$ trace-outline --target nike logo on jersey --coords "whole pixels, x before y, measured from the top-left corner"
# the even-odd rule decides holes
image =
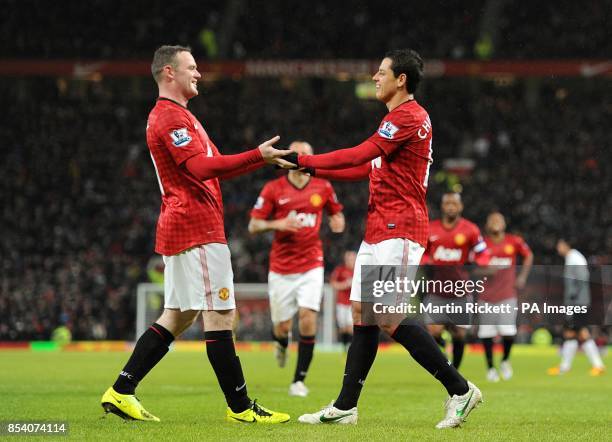
[[[436,241],[439,237],[438,235],[433,235],[431,236],[430,236],[429,240],[432,242]]]
[[[246,381],[244,384],[240,386],[235,388],[236,393],[237,392],[244,388],[245,388],[246,384]]]
[[[282,198],[278,200],[279,205],[283,205],[289,202],[290,202],[291,199],[289,198]]]

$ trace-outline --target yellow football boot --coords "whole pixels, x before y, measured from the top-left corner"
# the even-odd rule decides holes
[[[141,404],[135,395],[126,395],[118,393],[111,387],[106,390],[101,399],[101,404],[106,413],[112,413],[126,420],[135,420],[160,422],[160,419],[147,411]]]
[[[593,377],[600,376],[601,376],[605,374],[605,367],[592,367],[589,372],[590,376],[595,376]]]
[[[548,369],[547,370],[547,374],[551,376],[558,376],[563,374],[565,372],[561,371],[561,370],[559,366],[555,366]]]
[[[227,409],[226,420],[230,422],[239,423],[249,423],[272,424],[284,423],[290,421],[290,416],[285,413],[277,412],[267,409],[260,405],[259,405],[255,399],[252,403],[250,408],[240,413],[235,413],[228,407]]]

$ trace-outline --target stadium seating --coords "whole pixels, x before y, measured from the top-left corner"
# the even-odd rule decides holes
[[[83,82],[52,78],[36,78],[2,82],[0,92],[11,105],[9,121],[0,128],[6,155],[1,165],[2,235],[0,250],[3,277],[0,295],[0,339],[47,339],[58,324],[71,323],[74,339],[130,339],[133,332],[135,285],[146,280],[146,264],[152,253],[159,198],[158,188],[144,139],[145,119],[156,93],[149,79],[107,80],[100,82]],[[469,158],[475,162],[474,171],[462,180],[466,216],[482,225],[487,211],[496,208],[507,214],[511,231],[521,232],[534,250],[537,263],[562,263],[553,250],[558,235],[576,238],[578,247],[588,256],[611,256],[610,196],[601,190],[611,188],[610,175],[604,174],[607,133],[601,122],[612,120],[612,108],[599,98],[609,92],[609,82],[543,81],[534,99],[524,99],[525,82],[501,85],[486,80],[442,79],[425,82],[420,101],[429,109],[434,127],[434,159],[428,201],[434,218],[441,193],[449,187],[448,173],[442,168],[445,158]],[[299,138],[310,141],[317,152],[354,145],[372,134],[385,108],[379,103],[356,99],[351,83],[310,79],[287,81],[267,79],[224,80],[205,85],[201,96],[190,105],[223,153],[239,152],[279,132],[283,144]],[[248,213],[262,185],[277,172],[267,168],[256,173],[223,183],[227,233],[233,254],[236,282],[266,282],[269,236],[250,237],[247,232]],[[324,228],[324,243],[329,268],[339,261],[344,248],[356,248],[361,240],[367,197],[367,184],[335,183],[349,221],[347,233],[335,236]]]

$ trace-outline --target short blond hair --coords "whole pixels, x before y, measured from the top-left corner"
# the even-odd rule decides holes
[[[187,52],[191,53],[191,48],[187,46],[173,45],[163,45],[155,51],[151,67],[152,74],[157,83],[159,82],[161,73],[164,67],[168,65],[175,69],[178,67],[176,55],[181,52]]]

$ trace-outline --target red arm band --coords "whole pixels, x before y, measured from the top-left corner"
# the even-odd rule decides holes
[[[319,169],[343,169],[355,167],[367,162],[383,154],[382,150],[373,142],[366,140],[366,141],[354,147],[334,151],[329,153],[317,155],[301,155],[299,158],[299,166]]]
[[[315,169],[315,176],[322,178],[339,181],[357,181],[367,179],[371,170],[371,162],[367,162],[362,165],[350,168],[337,170],[323,169]]]
[[[199,180],[205,180],[218,177],[235,172],[239,169],[263,162],[262,156],[258,148],[234,155],[221,155],[209,157],[202,153],[193,156],[185,161],[185,167],[193,176]]]
[[[262,158],[261,162],[247,166],[246,168],[239,168],[230,173],[224,174],[218,177],[221,180],[225,180],[229,179],[246,174],[250,172],[258,169],[266,165]]]

